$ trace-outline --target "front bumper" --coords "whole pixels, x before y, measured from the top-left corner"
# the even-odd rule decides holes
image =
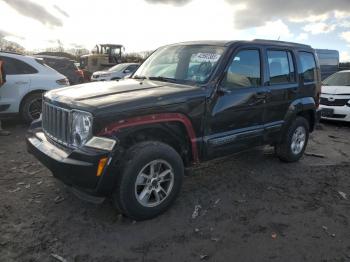
[[[321,111],[323,109],[332,109],[333,111],[333,116],[321,116],[322,119],[331,120],[343,121],[350,122],[350,107],[345,105],[346,106],[330,106],[322,105],[321,103],[320,107]]]
[[[67,185],[72,187],[86,194],[98,197],[104,197],[109,195],[112,193],[115,182],[115,172],[112,172],[112,157],[113,159],[112,153],[107,151],[88,148],[84,148],[75,150],[69,150],[64,148],[60,148],[48,140],[40,128],[28,132],[26,136],[27,148],[28,152],[32,154],[53,173],[54,177],[60,180]],[[104,157],[108,157],[111,159],[105,167],[101,176],[96,176],[99,160]]]

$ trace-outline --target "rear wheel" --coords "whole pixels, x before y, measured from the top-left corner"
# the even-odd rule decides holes
[[[124,167],[115,190],[112,197],[114,202],[117,207],[123,214],[136,220],[143,220],[152,218],[166,211],[176,198],[180,190],[184,173],[183,161],[177,152],[171,147],[166,144],[159,142],[142,142],[130,148],[127,152],[123,165]]]
[[[294,122],[292,122],[288,129],[282,138],[282,142],[274,147],[277,155],[282,161],[287,162],[294,162],[299,160],[302,156],[306,148],[309,136],[309,124],[307,120],[303,117],[297,117]]]
[[[22,119],[27,123],[31,123],[34,120],[39,118],[42,111],[42,93],[34,93],[29,95],[24,99],[20,111]]]

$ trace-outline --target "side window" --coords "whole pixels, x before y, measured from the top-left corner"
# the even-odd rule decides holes
[[[237,53],[232,60],[227,72],[226,76],[222,82],[222,86],[229,89],[242,88],[256,87],[261,85],[260,52],[257,50],[244,50]]]
[[[290,52],[288,51],[273,51],[269,50],[271,51],[267,51],[268,62],[269,66],[270,78],[270,83],[273,84],[279,84],[284,83],[295,82],[295,78],[294,67],[292,56]]]
[[[11,58],[0,56],[0,58],[4,63],[4,70],[7,75],[14,75],[16,70],[15,71],[14,64]]]
[[[138,65],[131,65],[127,67],[126,70],[129,70],[131,72],[135,71],[138,67]]]
[[[27,74],[31,74],[38,73],[38,71],[34,68],[26,63],[14,58],[6,57],[2,57],[2,58],[4,62],[4,67],[7,75],[12,75]]]
[[[299,52],[300,56],[301,63],[302,69],[302,75],[304,79],[304,82],[312,82],[316,80],[316,67],[315,58],[313,54],[312,53],[304,52]]]

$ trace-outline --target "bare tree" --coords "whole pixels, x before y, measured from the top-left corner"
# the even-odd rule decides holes
[[[12,41],[9,41],[5,39],[2,37],[0,37],[0,51],[5,51],[19,53],[25,53],[25,51],[24,47],[17,43]]]

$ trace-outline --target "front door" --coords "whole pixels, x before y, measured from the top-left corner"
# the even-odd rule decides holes
[[[226,70],[225,75],[218,88],[213,100],[209,104],[207,120],[208,126],[204,140],[207,150],[207,157],[211,158],[235,152],[261,143],[263,132],[263,118],[267,89],[263,86],[262,71],[262,53],[260,49],[252,47],[237,50],[232,57]]]

